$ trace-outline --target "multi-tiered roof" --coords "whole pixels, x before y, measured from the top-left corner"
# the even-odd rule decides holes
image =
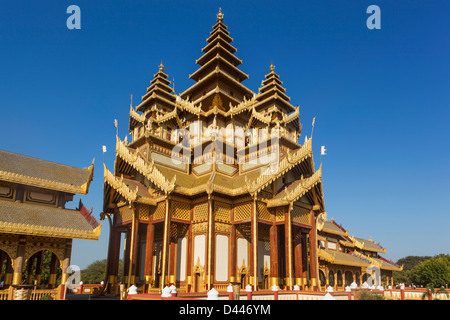
[[[231,44],[233,40],[223,20],[221,9],[217,15],[217,21],[206,40],[208,44],[202,50],[203,54],[196,62],[200,67],[188,77],[196,82],[179,95],[175,94],[162,63],[137,108],[130,107],[130,131],[133,137],[131,142],[117,140],[117,157],[114,174],[105,171],[107,185],[119,192],[116,197],[126,194],[129,199],[148,199],[172,192],[188,196],[215,191],[231,196],[257,194],[264,190],[270,193],[268,207],[280,206],[303,198],[310,203],[323,207],[321,180],[321,169],[315,172],[313,160],[311,138],[302,145],[298,143],[301,130],[298,107],[292,105],[272,62],[257,94],[241,83],[250,77],[237,67],[243,63],[235,54],[238,50]],[[278,151],[276,161],[267,155]],[[148,178],[140,181],[132,178],[141,175]],[[176,164],[169,158],[175,156],[181,163]],[[285,182],[276,182],[280,177]],[[200,149],[200,156],[195,152]],[[272,165],[276,163],[275,171]]]

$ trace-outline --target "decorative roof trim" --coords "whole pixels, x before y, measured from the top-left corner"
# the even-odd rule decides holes
[[[272,207],[286,205],[295,201],[299,199],[315,186],[322,181],[322,167],[320,166],[318,170],[309,178],[303,178],[299,180],[300,182],[292,191],[288,191],[287,187],[285,187],[285,191],[286,195],[282,198],[268,200],[267,206]],[[321,230],[325,232],[325,229]]]
[[[168,181],[165,177],[154,165],[154,161],[149,162],[140,157],[137,152],[131,152],[120,139],[116,135],[116,155],[122,159],[146,177],[153,183],[163,191],[167,194],[169,194],[173,191],[175,187],[176,175],[173,177],[172,181]]]
[[[19,234],[39,236],[54,237],[59,238],[72,238],[88,240],[98,240],[101,233],[102,223],[95,228],[91,231],[83,230],[79,230],[68,228],[64,228],[32,225],[19,223],[3,222],[0,221],[0,233],[6,233]]]
[[[90,175],[86,182],[83,185],[79,186],[70,185],[65,183],[39,178],[23,175],[21,174],[3,171],[0,170],[0,180],[31,186],[39,187],[41,188],[70,193],[84,195],[88,193],[88,190],[93,177],[94,165],[95,158],[91,165],[84,170],[89,170]]]

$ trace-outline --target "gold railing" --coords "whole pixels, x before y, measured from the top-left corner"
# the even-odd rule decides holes
[[[10,289],[0,290],[0,301],[3,300],[10,300],[11,298],[10,296],[12,292],[12,288],[8,288]]]
[[[53,299],[51,300],[58,300],[59,298],[58,296],[59,292],[59,288],[55,289],[43,289],[31,290],[30,300],[39,300],[43,297],[45,296],[49,296]]]

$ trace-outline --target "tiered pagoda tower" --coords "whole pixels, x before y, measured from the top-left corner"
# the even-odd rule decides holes
[[[139,106],[130,106],[129,130],[132,136],[131,141],[116,139],[116,156],[113,174],[105,165],[104,212],[112,218],[108,259],[108,292],[115,293],[119,281],[118,266],[121,244],[121,234],[125,233],[125,267],[122,282],[128,285],[135,284],[145,292],[159,291],[167,285],[173,284],[182,292],[203,292],[211,289],[224,290],[231,283],[240,283],[242,288],[249,284],[256,290],[267,289],[276,284],[282,289],[292,289],[295,283],[304,289],[316,289],[318,274],[318,261],[316,241],[316,220],[324,210],[320,168],[315,171],[311,139],[305,141],[303,145],[298,143],[301,130],[298,107],[292,105],[273,63],[257,94],[241,83],[249,76],[237,68],[243,62],[235,54],[237,50],[232,44],[233,40],[223,20],[223,14],[220,10],[200,59],[195,62],[200,66],[190,77],[195,83],[179,95],[174,93],[162,62]]]

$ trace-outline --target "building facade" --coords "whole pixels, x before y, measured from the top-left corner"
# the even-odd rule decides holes
[[[62,273],[60,283],[65,284],[68,279],[72,244],[72,239],[98,240],[102,227],[92,215],[92,211],[87,210],[81,202],[77,210],[65,209],[67,201],[72,201],[75,194],[86,195],[93,177],[94,162],[87,168],[81,169],[39,159],[0,150],[0,276],[2,288],[26,284],[34,285],[38,288],[55,288],[57,284],[57,270],[60,266]],[[47,283],[41,283],[44,251],[49,251],[51,255],[50,273]],[[25,269],[27,277],[23,276]]]
[[[393,286],[393,282],[392,271],[403,271],[403,267],[382,257],[381,254],[386,252],[386,248],[375,242],[371,239],[367,240],[349,235],[349,231],[345,229],[333,219],[326,221],[326,215],[319,218],[317,226],[318,235],[319,281],[320,286],[324,289],[329,286],[333,287],[337,290],[342,290],[346,287],[354,283],[360,287],[365,283],[376,286],[380,285],[385,286]]]
[[[325,212],[322,184],[322,169],[314,166],[311,137],[300,144],[301,125],[298,106],[292,105],[274,65],[270,64],[268,72],[256,93],[241,83],[249,77],[237,67],[243,62],[235,54],[237,50],[219,10],[216,23],[212,28],[202,55],[196,62],[198,69],[188,77],[196,82],[180,94],[175,93],[162,62],[138,105],[130,105],[129,131],[132,137],[123,141],[116,137],[116,155],[113,171],[104,166],[104,213],[110,220],[111,228],[108,253],[108,276],[107,291],[111,294],[116,293],[120,281],[128,286],[136,284],[142,292],[154,292],[173,284],[182,292],[203,292],[211,289],[224,290],[231,283],[240,284],[241,288],[250,285],[256,290],[270,289],[275,284],[285,291],[297,285],[302,289],[318,289],[320,272],[318,264],[323,262],[318,245],[318,220]],[[118,272],[122,247],[124,251],[124,271],[122,279]]]

